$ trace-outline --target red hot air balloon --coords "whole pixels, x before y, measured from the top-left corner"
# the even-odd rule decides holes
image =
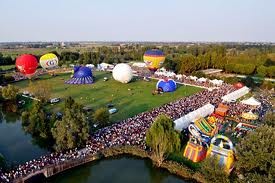
[[[23,74],[27,77],[30,78],[34,75],[36,70],[38,66],[38,62],[35,56],[28,54],[24,54],[20,56],[16,59],[16,68]]]

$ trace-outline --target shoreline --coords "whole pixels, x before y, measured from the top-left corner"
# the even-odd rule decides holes
[[[207,181],[203,178],[203,176],[199,171],[195,171],[183,164],[181,164],[175,161],[169,160],[165,160],[161,165],[160,167],[156,166],[158,168],[164,169],[168,171],[170,173],[179,177],[184,180],[188,181],[202,183]],[[155,166],[155,162],[148,151],[141,149],[135,146],[119,146],[117,147],[109,148],[104,150],[99,153],[101,153],[103,157],[102,156],[99,160],[106,158],[116,157],[126,155],[128,155],[136,157],[143,159],[150,159],[154,166]]]
[[[118,147],[113,147],[105,149],[96,154],[92,155],[91,157],[87,157],[87,160],[85,160],[86,156],[80,164],[76,164],[75,162],[71,162],[71,166],[68,166],[68,163],[53,165],[49,167],[45,167],[45,173],[46,171],[48,176],[46,176],[41,169],[40,175],[42,172],[46,178],[46,180],[54,176],[64,172],[68,170],[96,161],[100,161],[106,159],[122,157],[126,156],[135,157],[142,159],[149,159],[152,163],[154,167],[156,165],[149,152],[138,147],[134,146],[116,146]],[[163,169],[167,171],[171,174],[177,176],[182,179],[189,182],[195,182],[202,183],[206,182],[203,176],[199,171],[195,171],[188,167],[175,161],[169,160],[165,160],[160,167],[157,166],[155,167]],[[30,175],[24,178],[22,177],[12,181],[14,182],[20,183],[35,177],[39,174]],[[75,161],[81,161],[80,159]]]

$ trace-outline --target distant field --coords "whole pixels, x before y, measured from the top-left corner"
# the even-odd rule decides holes
[[[53,92],[52,97],[59,97],[63,99],[69,96],[71,96],[78,102],[86,106],[86,105],[90,106],[94,109],[101,107],[105,107],[109,103],[113,103],[118,110],[118,113],[112,115],[110,120],[114,122],[122,120],[161,105],[180,98],[182,97],[191,95],[202,90],[202,89],[196,87],[184,86],[178,86],[177,92],[170,93],[166,93],[162,95],[156,95],[154,96],[150,93],[155,89],[156,81],[152,80],[153,81],[147,82],[142,80],[138,80],[131,82],[127,84],[122,84],[112,79],[110,73],[99,72],[95,72],[96,80],[94,84],[90,85],[67,85],[63,83],[70,78],[70,74],[63,74],[56,77],[52,78],[47,74],[40,79],[47,80],[52,83],[53,87]],[[53,109],[54,111],[58,111],[62,109],[64,105],[64,99],[63,101],[53,106],[49,105],[48,107]],[[21,82],[14,83],[23,90],[27,86],[29,81],[21,81]],[[110,78],[107,82],[103,81],[104,76]]]
[[[58,52],[59,54],[64,51],[68,51],[83,52],[87,51],[91,48],[85,47],[71,47],[67,48],[27,48],[9,49],[0,49],[0,53],[2,53],[4,57],[5,56],[12,56],[10,57],[15,58],[19,55],[24,54],[28,54],[41,55],[54,51]]]

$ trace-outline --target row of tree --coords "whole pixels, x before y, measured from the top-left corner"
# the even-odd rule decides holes
[[[1,54],[0,52],[0,65],[14,65],[15,64],[15,60],[11,58],[13,57],[10,56],[3,56],[2,52]]]
[[[163,50],[167,57],[164,65],[168,70],[172,70],[178,73],[191,73],[198,70],[212,68],[216,68],[223,69],[227,72],[247,75],[254,74],[258,74],[269,77],[274,77],[275,57],[275,47],[262,45],[263,46],[245,46],[226,44],[213,44],[209,45],[206,44],[202,45],[188,45],[170,46],[166,45],[159,48]],[[137,45],[117,46],[109,46],[93,47],[83,50],[80,49],[76,51],[63,51],[61,52],[53,51],[60,59],[59,65],[80,64],[92,64],[96,65],[103,62],[110,63],[118,63],[136,60],[142,61],[144,52],[149,49],[156,48],[154,45],[143,45],[135,44]],[[13,59],[9,56],[5,57],[0,53],[0,65],[10,65],[15,63],[15,59]],[[37,55],[38,59],[41,55]]]
[[[82,147],[88,139],[90,130],[94,124],[98,124],[100,128],[108,125],[109,119],[109,114],[106,108],[102,108],[97,110],[91,114],[92,119],[89,118],[87,113],[83,110],[83,106],[77,103],[69,96],[65,101],[63,115],[61,119],[56,115],[46,111],[43,103],[36,101],[31,109],[32,110],[22,112],[22,124],[26,132],[30,133],[33,137],[42,139],[48,142],[49,147],[54,147],[54,150],[61,151],[78,147]]]
[[[57,116],[58,115],[50,111],[46,110],[45,106],[50,96],[52,90],[52,86],[46,81],[38,81],[34,83],[30,82],[28,89],[28,91],[33,95],[41,101],[34,101],[31,108],[27,110],[22,113],[22,124],[26,132],[30,134],[38,141],[47,142],[46,148],[51,148],[54,146],[55,149],[59,151],[73,148],[78,147],[84,145],[89,135],[90,128],[91,130],[95,124],[99,127],[103,127],[109,124],[109,111],[105,108],[100,108],[91,113],[86,112],[83,110],[83,106],[78,104],[70,97],[66,98],[63,112],[62,110],[63,115],[61,118]],[[4,87],[0,90],[1,92],[2,99],[4,99],[4,107],[6,110],[11,109],[8,111],[16,112],[18,108],[17,100],[18,96],[19,90],[15,85],[9,85]]]

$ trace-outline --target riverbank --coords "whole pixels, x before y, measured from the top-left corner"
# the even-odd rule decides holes
[[[89,156],[90,155],[70,161],[69,161],[44,167],[44,168],[30,174],[24,177],[13,180],[13,182],[18,183],[22,183],[29,180],[37,180],[37,176],[41,176],[42,173],[47,179],[57,175],[66,171],[92,162],[104,160],[105,159],[116,158],[120,156],[132,156],[137,157],[143,159],[147,159],[151,160],[153,164],[156,168],[160,168],[166,170],[170,173],[186,181],[191,182],[205,183],[206,181],[202,175],[199,171],[195,171],[183,164],[173,161],[168,160],[163,162],[160,167],[157,167],[156,164],[152,158],[151,153],[136,146],[118,146],[116,147],[108,148],[101,151],[96,154]]]

